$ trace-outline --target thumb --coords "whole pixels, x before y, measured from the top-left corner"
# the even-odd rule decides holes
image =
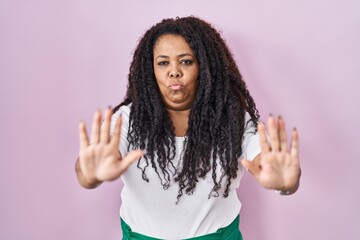
[[[108,180],[106,181],[111,181],[116,179],[122,175],[128,168],[131,164],[142,157],[144,153],[140,150],[136,150],[131,152],[130,152],[122,159],[116,163],[115,167],[111,168],[111,170],[103,171],[98,170],[99,179],[103,181]]]
[[[140,150],[136,150],[129,152],[121,161],[122,168],[125,170],[134,162],[138,160],[144,155],[144,151]]]
[[[243,159],[241,162],[244,167],[251,173],[256,176],[257,175],[260,173],[261,169],[259,165],[254,163],[254,162],[247,160]]]

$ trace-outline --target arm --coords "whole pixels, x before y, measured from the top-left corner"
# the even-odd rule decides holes
[[[256,156],[253,161],[243,160],[242,163],[255,177],[259,184],[265,188],[279,190],[281,194],[286,195],[295,193],[299,188],[301,172],[299,160],[299,147],[298,134],[296,128],[292,132],[292,140],[290,148],[288,146],[286,137],[285,124],[282,118],[280,116],[277,125],[273,117],[270,117],[268,121],[270,140],[270,144],[268,143],[264,124],[258,124],[258,129],[260,140],[261,153]]]
[[[91,133],[91,143],[90,145],[85,125],[82,121],[79,125],[79,134],[80,144],[79,157],[75,164],[75,169],[80,185],[86,188],[95,188],[100,185],[103,181],[111,181],[116,179],[121,176],[122,173],[126,171],[130,164],[142,157],[143,153],[141,150],[137,150],[130,152],[123,158],[120,153],[118,148],[120,143],[121,127],[122,123],[122,119],[120,116],[116,121],[114,135],[110,137],[110,125],[112,112],[109,108],[105,114],[103,124],[100,128],[101,122],[101,115],[100,111],[97,111],[94,116]]]

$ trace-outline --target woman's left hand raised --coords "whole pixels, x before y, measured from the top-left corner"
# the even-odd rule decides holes
[[[290,146],[288,146],[286,134],[285,123],[282,117],[279,117],[277,122],[274,117],[270,116],[268,119],[268,125],[270,140],[268,144],[265,126],[261,123],[258,124],[258,130],[260,138],[261,152],[253,161],[246,160],[242,160],[242,164],[255,176],[260,185],[266,188],[279,190],[288,194],[294,193],[298,189],[301,172],[299,157],[299,139],[297,130],[294,128],[292,132],[292,138]]]

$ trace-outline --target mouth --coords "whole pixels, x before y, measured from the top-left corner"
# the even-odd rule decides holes
[[[184,86],[182,84],[178,83],[169,83],[171,84],[167,87],[171,90],[179,90],[183,88]]]

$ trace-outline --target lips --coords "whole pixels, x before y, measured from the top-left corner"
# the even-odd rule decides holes
[[[169,83],[171,84],[167,87],[170,89],[173,90],[179,90],[183,88],[183,85],[179,83]]]

